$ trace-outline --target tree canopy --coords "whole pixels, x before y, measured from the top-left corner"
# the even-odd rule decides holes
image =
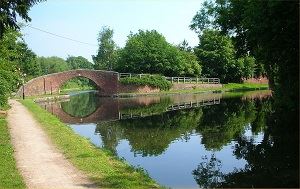
[[[69,68],[72,69],[93,69],[93,64],[90,62],[85,58],[81,56],[76,56],[78,57],[73,56],[69,56],[66,60],[66,64],[67,63]]]
[[[162,74],[167,76],[190,75],[199,75],[201,72],[201,67],[197,61],[197,57],[191,53],[179,50],[178,48],[168,43],[163,35],[154,30],[148,31],[139,30],[139,32],[135,34],[130,34],[127,41],[125,46],[120,52],[120,57],[118,63],[117,70],[124,72],[146,73],[157,74]]]
[[[99,32],[98,41],[99,46],[98,51],[96,56],[93,56],[94,65],[95,69],[101,69],[108,70],[112,70],[115,66],[117,59],[116,48],[117,48],[115,43],[112,38],[113,38],[113,30],[108,27],[104,26],[106,27],[102,27],[101,31]]]
[[[17,0],[19,1],[13,0],[1,0],[0,3],[0,40],[3,36],[5,31],[10,28],[13,29],[19,29],[16,18],[18,16],[26,21],[31,21],[31,19],[28,14],[29,9],[34,5],[40,2],[45,1],[43,0],[25,0],[27,1],[21,0]]]
[[[268,0],[264,1],[256,0],[252,1],[230,0],[216,0],[212,1],[205,1],[202,7],[197,13],[192,21],[191,28],[200,34],[207,28],[214,28],[218,30],[222,33],[230,35],[237,52],[237,56],[253,55],[259,63],[255,69],[261,71],[261,64],[263,64],[268,76],[272,88],[275,92],[275,96],[279,96],[283,103],[291,107],[298,109],[299,83],[299,19],[299,1],[274,1]]]

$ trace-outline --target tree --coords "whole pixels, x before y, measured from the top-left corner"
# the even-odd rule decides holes
[[[178,46],[179,49],[183,51],[192,52],[192,48],[189,46],[188,42],[184,39]]]
[[[43,75],[60,72],[65,71],[70,69],[68,65],[64,59],[54,56],[50,57],[39,57],[38,56],[37,61],[40,65],[42,70],[42,75]]]
[[[17,24],[17,19],[16,21],[17,16],[18,16],[26,21],[26,22],[31,21],[31,19],[28,15],[28,12],[31,7],[36,4],[43,1],[44,0],[28,0],[24,1],[8,0],[3,0],[5,1],[0,1],[0,40],[3,36],[5,31],[10,28],[13,29],[19,29],[19,27]]]
[[[216,77],[220,78],[222,82],[226,82],[239,81],[242,75],[242,65],[235,61],[235,52],[234,47],[230,38],[221,34],[221,33],[215,30],[204,30],[202,36],[201,34],[200,39],[199,45],[195,49],[195,53],[202,65],[203,69],[203,75],[207,77]]]
[[[101,31],[99,32],[98,41],[99,46],[97,55],[95,56],[93,56],[94,66],[95,69],[100,69],[113,70],[115,66],[117,58],[116,49],[117,48],[115,43],[112,38],[113,38],[113,30],[108,27],[104,26],[106,27],[102,27]]]
[[[139,30],[139,32],[135,34],[129,34],[127,42],[124,48],[120,51],[120,55],[117,69],[118,71],[140,73],[162,74],[167,76],[190,75],[199,75],[201,72],[201,68],[195,56],[191,53],[179,50],[178,48],[168,43],[163,35],[154,30],[150,31],[145,31]]]
[[[231,0],[216,0],[209,3],[205,2],[210,6],[204,6],[196,15],[193,20],[191,28],[197,31],[201,31],[208,26],[212,26],[218,29],[223,33],[229,34],[233,40],[239,56],[243,56],[249,53],[255,57],[259,64],[263,64],[269,79],[270,85],[274,92],[279,104],[286,106],[290,109],[298,111],[299,109],[299,31],[299,1],[276,1],[268,0],[264,1],[256,0],[251,1]],[[207,12],[207,17],[212,18],[212,22],[207,23],[207,19],[202,19],[202,12]]]
[[[67,63],[70,69],[93,69],[93,64],[90,62],[85,58],[81,56],[76,57],[74,56],[69,56],[66,60]]]
[[[30,79],[34,77],[40,76],[42,72],[40,64],[39,65],[36,59],[36,55],[33,51],[28,48],[27,44],[23,41],[20,42],[18,42],[18,50],[17,50],[20,54],[22,56],[20,56],[18,65],[20,68],[22,72],[27,74],[28,79]]]

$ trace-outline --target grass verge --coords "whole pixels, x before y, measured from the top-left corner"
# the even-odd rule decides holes
[[[90,141],[74,133],[71,128],[63,123],[56,117],[52,115],[33,102],[32,100],[23,100],[19,101],[30,110],[54,143],[64,154],[66,158],[78,168],[88,175],[92,181],[102,188],[159,188],[159,185],[154,182],[145,172],[140,169],[136,169],[125,162],[112,155],[111,153],[102,149],[96,147],[89,142]]]
[[[242,91],[259,90],[265,90],[269,88],[268,84],[263,84],[247,83],[227,83],[229,84],[224,84],[223,90],[228,91]]]
[[[269,89],[269,88],[268,84],[260,84],[242,83],[244,84],[236,83],[227,83],[229,84],[224,84],[223,87],[218,87],[200,88],[190,89],[178,90],[162,91],[154,93],[122,93],[118,94],[118,96],[123,97],[140,96],[147,95],[155,95],[174,94],[179,94],[194,93],[213,92],[239,92],[248,91],[261,90],[265,90]]]
[[[14,158],[13,152],[14,152],[13,148],[10,142],[10,136],[9,134],[6,120],[4,118],[0,118],[0,160],[1,158],[0,165],[0,188],[17,188],[15,189],[21,188],[25,188],[25,185],[20,174],[19,173],[16,167],[16,162]]]

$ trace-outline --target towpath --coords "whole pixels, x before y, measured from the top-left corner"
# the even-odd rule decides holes
[[[37,121],[33,117],[31,113],[20,103],[15,100],[10,100],[11,109],[9,110],[7,118],[15,152],[15,157],[17,162],[17,166],[21,173],[28,188],[50,189],[55,188],[65,189],[70,188],[74,189],[81,188],[96,188],[94,184],[82,173],[78,170],[70,163],[66,159],[55,147],[45,133]]]

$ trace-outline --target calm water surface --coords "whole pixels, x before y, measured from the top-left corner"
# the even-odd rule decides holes
[[[299,146],[298,134],[295,130],[294,122],[287,118],[288,122],[281,123],[275,117],[269,90],[257,92],[217,94],[219,93],[158,96],[127,98],[100,98],[94,92],[75,94],[68,101],[52,104],[42,104],[43,107],[60,118],[63,122],[68,123],[75,132],[90,139],[91,142],[100,147],[108,149],[134,166],[143,168],[154,179],[160,184],[172,188],[232,187],[295,187],[299,185],[298,175]]]

